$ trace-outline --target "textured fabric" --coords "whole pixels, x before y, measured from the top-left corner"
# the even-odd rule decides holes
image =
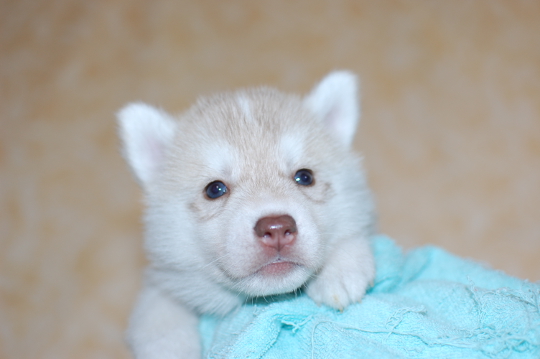
[[[318,306],[303,293],[259,300],[245,305],[222,319],[208,316],[202,317],[200,329],[203,338],[204,358],[382,358],[540,358],[540,285],[517,279],[455,256],[435,247],[421,247],[404,255],[391,239],[379,235],[371,239],[377,265],[377,275],[374,285],[361,303],[352,305],[342,312],[323,306]]]

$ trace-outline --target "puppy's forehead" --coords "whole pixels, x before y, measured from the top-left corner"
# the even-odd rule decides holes
[[[261,175],[266,177],[270,176],[286,174],[300,165],[303,159],[304,144],[291,134],[285,134],[274,142],[268,141],[252,141],[246,142],[241,145],[237,142],[232,142],[221,140],[211,142],[204,146],[201,146],[199,157],[200,165],[205,167],[211,175],[221,179],[227,180],[238,181],[244,178],[256,177]]]
[[[214,142],[210,142],[201,147],[199,164],[207,168],[209,173],[220,178],[230,178],[237,162],[237,154],[233,147],[227,142],[218,140]]]
[[[306,121],[301,102],[294,100],[286,104],[279,101],[275,101],[246,96],[246,94],[240,93],[235,97],[240,113],[240,123],[242,127],[237,130],[242,136],[233,135],[230,141],[236,144],[236,148],[245,148],[240,154],[247,157],[249,161],[253,161],[252,157],[256,156],[267,163],[274,162],[291,166],[300,160],[303,154],[306,131],[305,125],[303,131],[301,123]]]
[[[239,176],[241,171],[249,170],[287,171],[302,159],[304,152],[304,145],[313,124],[308,112],[304,108],[300,99],[267,89],[259,89],[250,91],[231,93],[207,100],[199,113],[200,120],[207,132],[203,139],[206,143],[203,157],[209,167],[217,172],[225,174]]]
[[[255,121],[255,118],[253,117],[252,108],[254,104],[252,102],[250,98],[243,93],[239,93],[235,95],[235,100],[238,105],[240,111],[242,116],[246,119],[246,122],[250,122]]]

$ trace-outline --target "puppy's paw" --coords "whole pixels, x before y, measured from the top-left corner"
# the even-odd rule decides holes
[[[373,283],[375,275],[375,268],[373,258],[371,253],[363,253],[359,256],[352,256],[350,252],[343,256],[333,256],[333,260],[329,262],[307,286],[306,291],[308,295],[318,304],[323,304],[341,310],[345,309],[348,305],[361,301],[367,290]]]

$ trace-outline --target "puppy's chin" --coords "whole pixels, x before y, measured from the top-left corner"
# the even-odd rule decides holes
[[[301,287],[313,273],[304,266],[290,262],[276,262],[265,265],[254,273],[237,281],[235,285],[235,289],[249,296],[257,297],[258,296],[264,296],[287,293],[291,292]]]

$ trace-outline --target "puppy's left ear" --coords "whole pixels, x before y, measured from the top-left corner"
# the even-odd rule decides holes
[[[357,78],[353,73],[346,71],[336,71],[329,74],[318,84],[314,88],[309,95],[306,96],[304,103],[315,115],[321,119],[334,138],[342,144],[348,147],[353,141],[360,114],[360,109],[358,101],[358,89]]]

